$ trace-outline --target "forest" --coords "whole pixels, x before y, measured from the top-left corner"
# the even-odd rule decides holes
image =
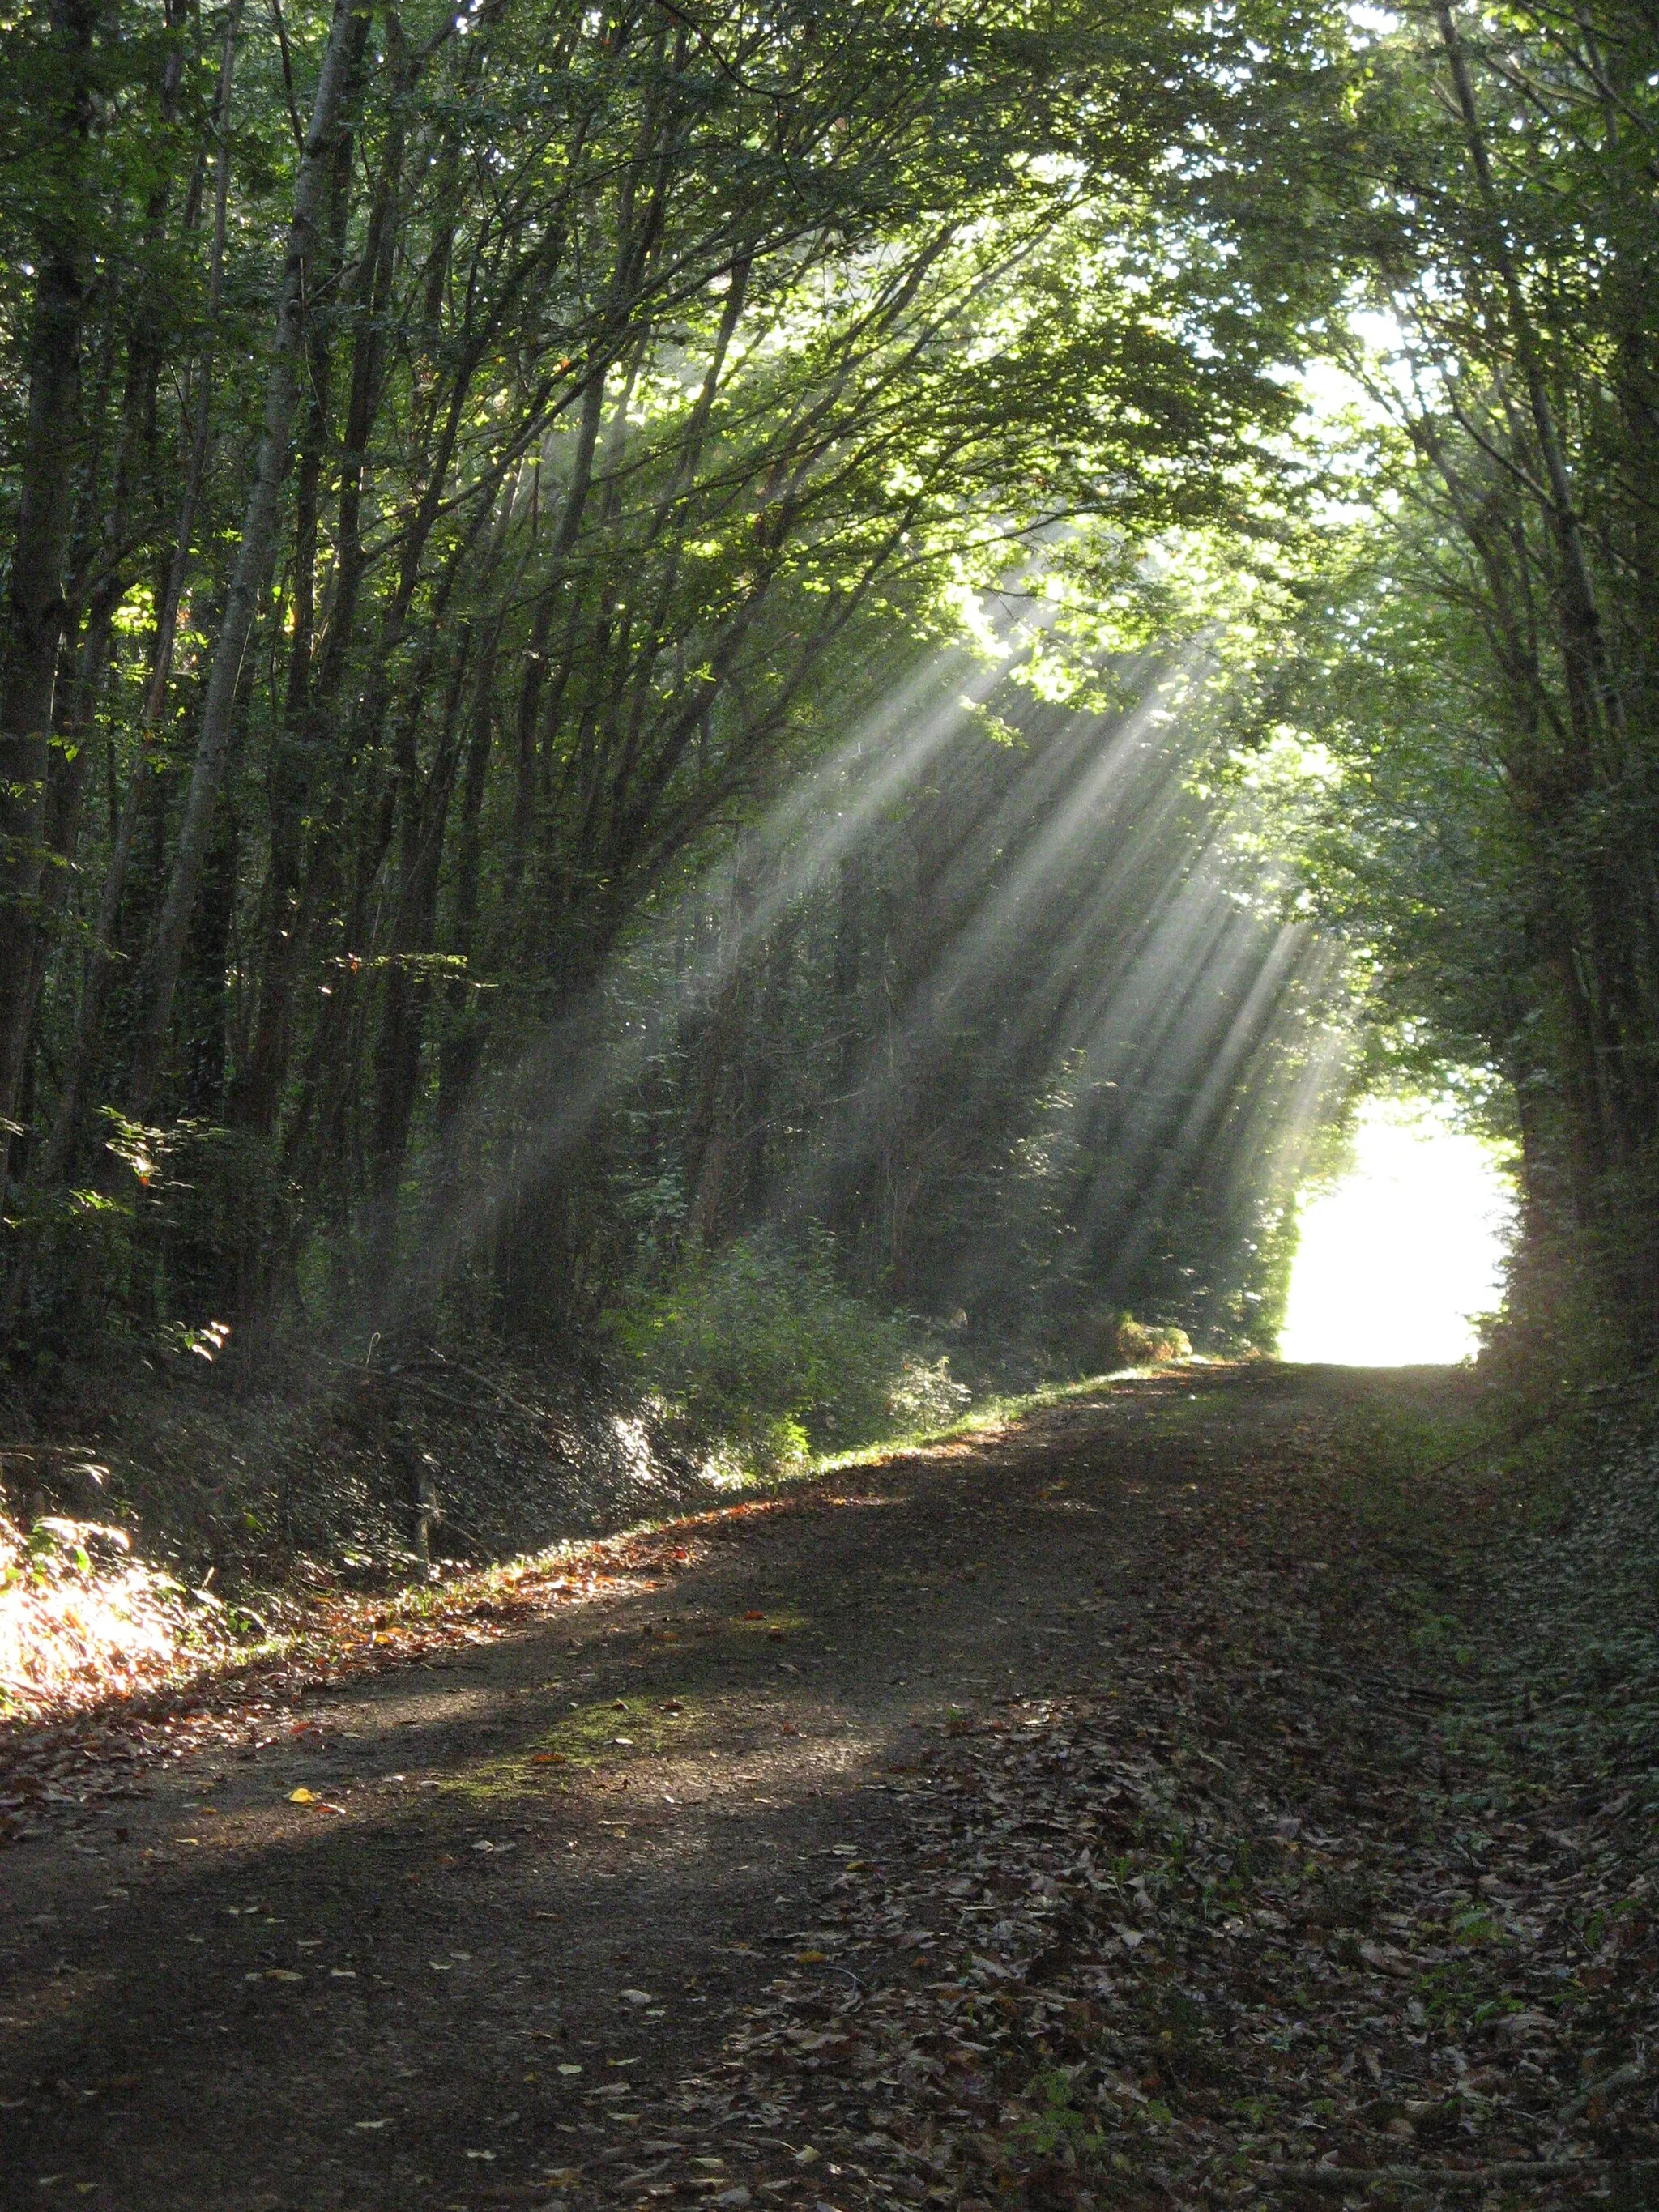
[[[0,0],[0,2205],[117,2212],[901,2212],[1637,2209],[1659,2192],[1659,13],[1622,0]],[[1333,1366],[1279,1352],[1300,1231],[1381,1102],[1425,1098],[1514,1177],[1502,1302],[1461,1367]]]
[[[1650,1357],[1656,1310],[1652,643],[1654,30],[1644,11],[1227,9],[747,8],[244,9],[76,3],[18,11],[4,33],[3,639],[0,639],[0,1109],[9,1135],[3,1287],[11,1387],[25,1401],[76,1362],[219,1354],[246,1388],[315,1344],[346,1355],[457,1331],[565,1371],[696,1377],[734,1419],[834,1420],[813,1364],[853,1376],[845,1421],[867,1426],[894,1343],[1020,1376],[1090,1371],[1127,1312],[1215,1350],[1273,1349],[1300,1188],[1364,1083],[1414,1077],[1518,1146],[1524,1216],[1506,1323],[1530,1360],[1617,1375]],[[791,1377],[714,1374],[689,1315],[714,1297],[792,1316]]]

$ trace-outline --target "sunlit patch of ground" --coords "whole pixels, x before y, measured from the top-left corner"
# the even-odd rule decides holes
[[[831,1504],[830,1486],[596,1551],[586,1616],[509,1601],[458,1620],[459,1589],[432,1594],[436,1628],[465,1644],[381,1685],[343,1665],[303,1707],[260,1676],[223,1743],[160,1736],[118,1805],[90,1802],[105,1756],[39,1805],[6,1868],[13,1918],[1,1991],[0,2172],[77,2199],[119,2173],[123,2211],[293,2202],[292,2175],[328,2174],[331,2201],[379,2205],[556,2203],[570,2212],[625,2212],[642,2201],[640,2157],[664,2198],[890,2212],[896,2201],[1021,2208],[1234,2198],[1285,2204],[1396,2185],[1438,2207],[1497,2179],[1504,2205],[1603,2201],[1614,2168],[1645,2206],[1659,2160],[1650,2117],[1652,1820],[1640,1784],[1654,1709],[1652,1485],[1644,1466],[1620,1512],[1540,1542],[1515,1480],[1462,1449],[1492,1417],[1459,1371],[1361,1375],[1269,1365],[1186,1368],[1050,1408],[965,1459],[945,1447]],[[543,1588],[574,1583],[568,1555],[540,1563]]]
[[[653,1577],[675,1572],[692,1557],[684,1532],[765,1508],[745,1505],[657,1529],[556,1549],[427,1586],[371,1596],[331,1589],[258,1594],[259,1608],[219,1607],[208,1592],[185,1592],[170,1578],[130,1559],[27,1539],[0,1522],[0,1721],[19,1723],[19,1747],[39,1723],[67,1723],[94,1711],[113,1718],[124,1706],[187,1697],[193,1726],[212,1729],[211,1708],[232,1711],[254,1683],[281,1680],[290,1687],[363,1674],[480,1642],[511,1626],[594,1597],[661,1586]]]
[[[202,1598],[130,1555],[129,1540],[121,1530],[46,1516],[28,1535],[0,1517],[0,1718],[30,1718],[110,1694],[121,1694],[164,1680],[183,1663],[203,1663],[223,1641]]]
[[[1458,1362],[1473,1356],[1479,1344],[1472,1317],[1495,1310],[1500,1300],[1502,1267],[1514,1218],[1514,1192],[1492,1146],[1453,1125],[1444,1110],[1431,1103],[1372,1100],[1359,1111],[1352,1170],[1304,1209],[1279,1354],[1287,1360],[1378,1366]]]
[[[283,1588],[246,1590],[228,1605],[210,1591],[186,1591],[169,1577],[113,1548],[128,1542],[125,1531],[109,1529],[81,1565],[72,1542],[28,1537],[0,1518],[0,1728],[29,1731],[103,1711],[112,1718],[136,1700],[190,1698],[193,1724],[210,1727],[204,1703],[236,1702],[250,1674],[295,1683],[370,1672],[469,1643],[568,1604],[653,1583],[636,1578],[684,1568],[708,1529],[776,1511],[811,1482],[900,1462],[921,1448],[970,1457],[1020,1417],[1091,1394],[1108,1377],[991,1401],[945,1429],[894,1437],[856,1453],[799,1464],[762,1487],[745,1474],[750,1498],[662,1522],[644,1521],[619,1536],[573,1540],[483,1568],[447,1568],[431,1583],[356,1592],[308,1562]],[[732,1633],[775,1635],[799,1628],[799,1616],[770,1613],[732,1625]],[[885,1505],[885,1497],[855,1497],[824,1491],[825,1504]]]

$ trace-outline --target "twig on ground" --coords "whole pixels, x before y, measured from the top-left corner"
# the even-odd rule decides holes
[[[1565,2124],[1580,2117],[1596,2098],[1640,2082],[1647,2079],[1648,2069],[1645,2057],[1639,2057],[1584,2086],[1560,2111],[1560,2119]]]
[[[1252,2178],[1319,2189],[1348,2189],[1388,2185],[1429,2189],[1483,2188],[1496,2183],[1529,2183],[1595,2178],[1613,2174],[1632,2178],[1659,2172],[1659,2156],[1634,2159],[1611,2157],[1530,2160],[1498,2160],[1459,2168],[1400,2164],[1366,2167],[1279,2163],[1252,2168]]]

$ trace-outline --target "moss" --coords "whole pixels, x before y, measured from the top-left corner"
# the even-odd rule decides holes
[[[686,1739],[693,1715],[690,1704],[672,1692],[666,1701],[657,1698],[599,1701],[568,1715],[509,1754],[478,1763],[442,1782],[441,1793],[483,1803],[544,1796],[573,1775],[678,1747]],[[664,1711],[665,1702],[683,1707],[678,1711]]]

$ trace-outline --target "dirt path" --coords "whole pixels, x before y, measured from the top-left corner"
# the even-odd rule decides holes
[[[1134,1922],[1164,1892],[1130,1863],[1185,1786],[1232,1771],[1239,1816],[1283,1836],[1300,1776],[1313,1838],[1320,1722],[1264,1726],[1260,1767],[1237,1715],[1206,1729],[1184,1674],[1227,1640],[1213,1611],[1224,1580],[1255,1574],[1253,1545],[1315,1577],[1332,1571],[1291,1492],[1331,1463],[1332,1434],[1362,1385],[1314,1370],[1176,1373],[1066,1403],[1000,1435],[950,1445],[653,1538],[625,1583],[456,1655],[240,1713],[239,1741],[185,1751],[93,1829],[40,1838],[0,1857],[0,2203],[178,2212],[605,2203],[969,2203],[978,2186],[1065,2204],[1231,2201],[1258,2170],[1291,2172],[1285,2142],[1187,2068],[1194,2130],[1224,2111],[1236,2177],[1179,2148],[1175,2025],[1148,2028],[1151,2074],[1120,2050],[1114,2080],[1164,2119],[1076,2125],[1063,2087],[1048,2130],[999,2100],[1065,2051],[1018,2010],[1027,1991],[1086,1970],[1109,2029],[1102,1942],[1116,1944],[1122,1988],[1161,1954]],[[1448,1786],[1437,1690],[1357,1696],[1350,1645],[1370,1571],[1357,1548],[1327,1653],[1370,1780],[1331,1784],[1355,1818],[1416,1833],[1412,1789]],[[1391,1960],[1421,1950],[1371,1923],[1353,1910],[1351,1968],[1424,2046]],[[1079,1863],[1094,1891],[1115,1883],[1116,1939],[1065,1921]],[[1068,1838],[1063,1855],[1017,1869],[1025,1902],[996,1904],[997,1850]],[[1236,1894],[1205,1922],[1218,1953],[1265,1933]],[[909,2034],[853,2069],[857,2033],[911,2016]],[[1284,1669],[1247,1642],[1241,1678],[1248,1698]],[[927,2007],[950,2014],[968,2057],[926,2042]],[[1481,2140],[1487,2164],[1542,2154],[1540,2141]],[[1087,2040],[1072,1984],[1043,2002]],[[1041,1762],[1008,1747],[1025,1723],[1050,1731]],[[1010,2166],[990,2127],[999,2111],[1029,2154]],[[1395,2063],[1376,2024],[1358,2078]],[[1431,1619],[1455,1613],[1451,1589],[1420,1598]],[[1440,2037],[1470,2065],[1455,2018]],[[1165,1695],[1190,1714],[1172,1734]]]

